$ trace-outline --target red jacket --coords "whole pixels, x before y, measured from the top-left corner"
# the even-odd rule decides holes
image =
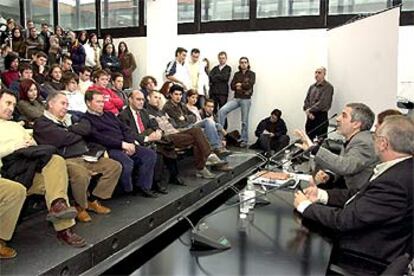
[[[94,84],[87,89],[87,91],[93,90],[101,92],[104,97],[105,102],[104,105],[104,111],[108,111],[116,115],[118,115],[120,110],[122,110],[124,104],[122,99],[117,96],[111,89],[102,87],[103,86],[98,86]]]
[[[1,73],[1,77],[2,81],[5,85],[8,88],[11,84],[13,82],[18,79],[20,78],[19,73],[18,71],[14,71],[8,70]]]

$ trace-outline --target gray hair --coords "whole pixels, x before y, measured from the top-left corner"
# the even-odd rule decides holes
[[[48,104],[60,95],[62,95],[66,97],[66,94],[65,93],[61,91],[59,91],[55,92],[49,93],[46,99],[46,105],[45,109],[49,111],[50,105]]]
[[[375,118],[375,115],[373,111],[366,105],[362,103],[350,103],[346,105],[346,107],[350,107],[352,109],[351,116],[351,122],[357,121],[361,122],[361,124],[360,131],[369,130],[372,128]]]
[[[414,155],[414,122],[409,118],[405,116],[401,115],[392,115],[386,117],[377,134],[381,136],[387,137],[392,148],[395,152],[407,154]]]

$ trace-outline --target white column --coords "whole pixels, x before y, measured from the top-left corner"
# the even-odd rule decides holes
[[[165,70],[166,66],[169,61],[174,59],[175,50],[177,47],[177,1],[173,0],[148,0],[144,3],[147,5],[147,17],[146,62],[146,75],[152,75],[158,80],[158,88],[160,88],[164,80],[163,74]]]

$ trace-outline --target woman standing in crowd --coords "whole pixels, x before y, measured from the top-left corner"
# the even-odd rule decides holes
[[[6,71],[5,71],[1,73],[1,77],[3,84],[7,87],[9,87],[11,83],[18,79],[19,79],[19,73],[18,69],[19,63],[19,57],[14,53],[10,53],[5,57],[4,62],[4,64]]]
[[[120,71],[120,63],[118,58],[115,54],[115,48],[113,44],[105,44],[103,48],[103,52],[100,60],[102,68],[105,69],[109,69],[111,73]]]
[[[25,40],[22,34],[22,31],[21,27],[18,26],[13,29],[12,36],[12,50],[18,54],[20,58],[24,58],[25,56],[26,51],[25,44]]]
[[[91,33],[89,36],[89,42],[84,45],[86,56],[85,65],[91,68],[95,71],[101,68],[100,59],[102,50],[99,44],[97,35],[95,33]]]
[[[20,114],[28,127],[32,127],[35,120],[43,115],[44,110],[44,106],[40,99],[39,89],[36,83],[31,79],[25,79],[21,81],[19,91],[19,100],[17,103],[17,109]]]
[[[113,39],[111,35],[110,34],[106,34],[103,39],[103,46],[107,45],[108,44],[113,44]]]
[[[59,44],[59,40],[57,36],[56,35],[52,35],[50,38],[50,46],[48,54],[48,63],[49,65],[58,64],[60,63],[62,55],[61,52],[61,48]]]
[[[120,62],[121,70],[122,73],[124,77],[124,85],[123,89],[126,89],[132,87],[133,81],[132,73],[133,73],[137,66],[136,67],[136,62],[134,57],[132,53],[130,52],[129,52],[127,44],[125,42],[121,41],[118,46],[118,58]]]
[[[78,39],[80,44],[85,45],[87,43],[88,37],[88,36],[86,31],[80,31],[79,36],[78,34]]]
[[[74,71],[78,74],[81,67],[85,66],[85,61],[86,57],[85,50],[83,46],[76,37],[76,34],[73,32],[69,32],[69,37],[70,35],[72,45],[70,51],[71,55],[70,56],[73,63],[72,62],[72,67]]]

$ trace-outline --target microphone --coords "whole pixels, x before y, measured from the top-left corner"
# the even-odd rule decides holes
[[[225,207],[206,216],[199,221],[193,228],[191,235],[191,243],[192,245],[191,250],[204,250],[208,249],[212,250],[226,250],[231,248],[231,245],[228,239],[221,234],[215,230],[211,229],[204,221],[208,218],[225,211],[229,209],[247,202],[253,199],[258,199],[264,197],[269,194],[276,191],[287,188],[295,187],[295,186],[299,180],[291,179],[284,183],[272,189],[268,189],[263,193],[254,197],[251,197],[231,205]]]
[[[287,149],[288,149],[297,143],[301,141],[301,139],[299,138],[294,140],[286,146],[280,150],[278,151],[270,157],[269,156],[268,161],[266,164],[267,166],[270,162],[274,162],[277,164],[279,163],[272,160],[282,153]],[[332,115],[327,119],[325,120],[310,131],[308,132],[311,133],[312,133],[320,128],[338,115],[336,113]],[[325,134],[320,137],[326,136],[334,131],[331,131],[326,134]],[[336,131],[336,127],[334,130]]]

